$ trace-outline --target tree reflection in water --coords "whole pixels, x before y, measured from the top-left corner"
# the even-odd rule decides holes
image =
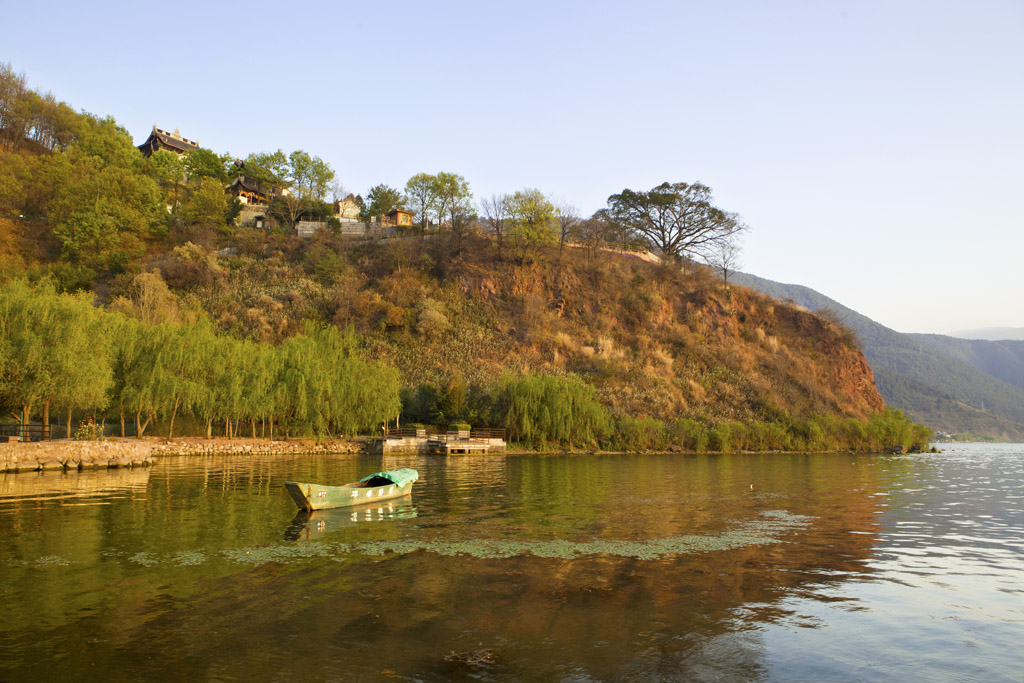
[[[154,467],[145,499],[116,501],[99,514],[70,513],[57,503],[0,509],[5,528],[19,528],[2,552],[4,585],[16,587],[6,614],[5,679],[28,673],[54,678],[95,671],[97,680],[118,672],[127,678],[155,680],[280,677],[371,679],[389,675],[430,679],[471,675],[494,679],[755,678],[763,672],[758,625],[789,618],[779,599],[865,572],[875,546],[884,497],[879,495],[877,458],[849,455],[641,456],[389,457],[388,467],[413,466],[422,474],[411,498],[391,508],[297,515],[281,484],[286,478],[340,483],[383,467],[379,457],[340,460],[318,457],[200,459]],[[43,568],[37,560],[57,556],[68,566]]]

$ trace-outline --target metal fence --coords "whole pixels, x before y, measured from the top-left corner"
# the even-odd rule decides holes
[[[0,441],[10,441],[14,440],[29,441],[37,441],[50,440],[52,435],[51,430],[51,425],[47,424],[30,424],[26,425],[19,423],[0,423]]]

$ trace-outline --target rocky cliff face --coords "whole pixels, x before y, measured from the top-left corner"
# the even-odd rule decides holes
[[[454,380],[484,385],[509,369],[578,374],[596,386],[604,404],[634,416],[659,418],[772,419],[784,414],[802,417],[817,415],[864,418],[884,409],[884,402],[875,387],[873,374],[850,333],[842,325],[742,287],[727,285],[702,268],[672,273],[636,258],[607,254],[591,260],[568,252],[559,261],[539,259],[526,263],[467,258],[441,272],[380,272],[364,286],[388,312],[372,321],[352,316],[348,320],[367,333],[373,353],[398,365],[413,386],[423,382],[443,386]],[[385,320],[416,322],[392,325]]]

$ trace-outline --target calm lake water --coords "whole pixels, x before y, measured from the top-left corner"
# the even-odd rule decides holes
[[[182,458],[144,470],[0,475],[0,681],[306,681],[474,679],[488,681],[720,680],[1023,681],[1024,671],[1024,449],[1023,445],[948,445],[942,454],[902,456],[812,455],[396,457],[312,456]],[[281,485],[287,478],[341,484],[376,470],[401,466],[418,468],[420,480],[404,503],[302,517]]]

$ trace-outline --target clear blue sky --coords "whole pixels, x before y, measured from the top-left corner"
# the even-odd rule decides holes
[[[347,189],[360,194],[379,182],[401,187],[414,172],[455,171],[467,177],[477,197],[534,186],[591,213],[622,188],[647,189],[663,181],[700,181],[712,187],[720,207],[740,214],[751,228],[744,245],[743,270],[775,280],[807,285],[899,331],[933,332],[1024,323],[1024,1],[763,2],[526,2],[194,3],[66,3],[38,0],[5,7],[0,59],[28,75],[30,85],[93,113],[112,115],[141,142],[153,125],[175,130],[211,149],[243,156],[252,151],[304,149],[329,161]]]

